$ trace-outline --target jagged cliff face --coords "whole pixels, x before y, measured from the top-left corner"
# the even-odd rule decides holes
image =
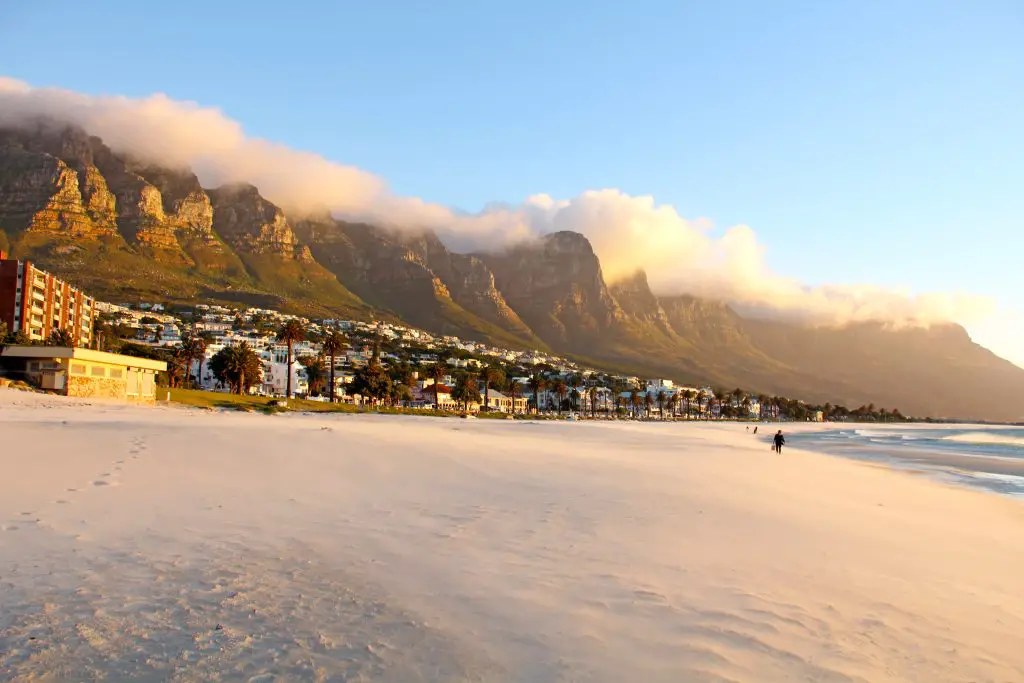
[[[212,227],[212,207],[208,197],[191,171],[167,169],[114,153],[100,140],[77,128],[43,125],[32,131],[6,131],[0,135],[6,146],[0,155],[5,177],[19,178],[37,193],[34,199],[14,188],[3,194],[9,203],[0,212],[19,230],[69,236],[79,239],[107,238],[119,235],[129,244],[160,260],[203,269],[224,270],[230,260]],[[46,184],[38,174],[49,174],[52,179]]]
[[[497,288],[504,293],[506,300],[525,322],[543,339],[554,345],[582,348],[594,343],[594,339],[625,318],[625,314],[610,292],[604,280],[600,264],[588,240],[578,233],[560,232],[545,237],[535,243],[518,246],[500,254],[477,256],[493,271]]]
[[[297,230],[302,240],[310,245],[315,258],[335,273],[346,286],[374,305],[394,312],[414,324],[439,333],[492,337],[514,346],[542,346],[497,289],[490,269],[480,260],[471,256],[451,253],[432,232],[412,234],[384,230],[369,225],[336,221],[327,215],[298,222]]]
[[[655,296],[642,272],[608,286],[588,239],[566,231],[496,254],[453,254],[433,233],[390,230],[337,220],[328,215],[293,219],[249,185],[204,189],[190,170],[166,168],[121,154],[80,130],[45,122],[30,130],[0,130],[0,247],[30,258],[98,294],[118,300],[207,298],[287,308],[312,315],[339,315],[356,318],[392,316],[428,330],[517,347],[544,348],[586,356],[620,370],[850,405],[872,402],[909,413],[999,419],[1024,419],[1024,372],[974,344],[959,326],[893,330],[872,323],[831,329],[743,319],[724,303],[687,296]]]
[[[0,131],[0,226],[10,236],[17,233],[44,234],[56,238],[88,239],[116,235],[115,200],[103,177],[92,163],[88,151],[88,140],[77,136],[60,136],[43,145],[46,138],[12,131]],[[87,153],[80,153],[83,144]]]
[[[609,288],[611,294],[619,304],[626,315],[630,316],[641,323],[653,325],[664,331],[672,331],[672,326],[666,313],[659,300],[650,289],[646,274],[641,270],[629,277],[613,283]]]
[[[280,208],[263,198],[254,186],[244,185],[216,189],[208,192],[213,208],[213,227],[235,250],[243,253],[280,256],[287,259],[296,258],[308,261],[309,255],[308,250],[301,248],[289,222]]]

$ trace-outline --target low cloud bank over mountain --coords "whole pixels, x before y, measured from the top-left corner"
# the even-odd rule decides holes
[[[913,294],[869,285],[833,285],[810,287],[767,267],[764,248],[751,228],[742,224],[719,232],[707,221],[685,219],[672,205],[660,204],[651,196],[631,196],[615,189],[592,190],[563,201],[540,193],[518,204],[494,204],[477,213],[462,213],[434,203],[390,193],[384,180],[369,172],[245,134],[242,125],[219,110],[157,94],[142,98],[88,95],[55,88],[36,88],[18,80],[0,78],[0,127],[29,126],[44,121],[75,124],[100,137],[115,150],[170,166],[190,166],[207,188],[240,181],[255,184],[265,196],[294,213],[327,209],[338,216],[409,229],[433,228],[452,249],[463,251],[497,250],[541,235],[566,230],[582,233],[590,239],[611,281],[643,268],[655,293],[687,293],[727,300],[748,316],[784,317],[828,324],[879,319],[901,324],[925,324],[941,321],[974,322],[992,313],[987,299],[960,293]]]

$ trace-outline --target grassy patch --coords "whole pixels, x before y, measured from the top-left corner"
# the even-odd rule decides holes
[[[423,416],[452,417],[457,414],[444,411],[411,409],[395,407],[378,407],[374,408],[299,399],[289,399],[286,406],[278,405],[282,400],[259,396],[239,395],[216,392],[182,389],[170,389],[170,402],[198,408],[236,410],[246,412],[263,412],[269,414],[288,412],[343,413],[366,413],[399,414]],[[161,393],[169,390],[161,389]]]

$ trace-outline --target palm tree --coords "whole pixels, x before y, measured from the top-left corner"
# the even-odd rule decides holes
[[[346,348],[347,344],[345,337],[336,329],[332,328],[322,342],[322,351],[328,355],[330,364],[329,369],[329,399],[331,403],[335,403],[335,359],[337,354],[342,352]]]
[[[729,394],[726,390],[719,388],[712,390],[712,395],[719,408],[719,419],[724,419],[725,415],[725,402]]]
[[[685,402],[685,417],[687,420],[691,419],[691,412],[692,402],[695,397],[695,392],[691,389],[686,389],[683,393],[683,398]]]
[[[643,399],[640,391],[634,390],[630,396],[630,401],[634,418],[639,417],[639,410],[643,402]],[[646,395],[646,392],[643,393]]]
[[[667,401],[669,412],[672,415],[673,419],[676,417],[676,412],[678,405],[679,401],[679,397],[678,393],[674,392],[668,397]]]
[[[654,404],[655,400],[653,396],[648,392],[645,391],[643,395],[643,399],[645,411],[645,418],[650,419],[652,408]]]
[[[739,388],[735,388],[731,393],[732,398],[734,406],[742,404],[742,400],[744,396],[744,392]]]
[[[568,378],[568,382],[570,401],[570,410],[579,410],[579,400],[581,395],[578,389],[582,383],[582,376],[576,373],[572,373]]]
[[[540,414],[539,391],[546,387],[546,381],[543,376],[535,373],[529,380],[529,388],[534,392],[534,397],[535,409],[538,415]]]
[[[47,343],[52,346],[64,347],[71,348],[75,346],[75,342],[74,335],[68,330],[60,328],[54,328],[50,334]]]
[[[597,403],[598,393],[598,389],[597,384],[590,386],[587,392],[590,401],[591,407],[591,416],[592,418],[596,417]]]
[[[745,412],[744,417],[749,417],[752,405],[751,397],[747,396],[744,396],[741,405]]]
[[[552,389],[556,396],[557,402],[557,411],[559,416],[561,415],[564,401],[568,391],[568,387],[565,381],[559,378],[554,381]]]
[[[170,388],[176,388],[186,373],[186,367],[188,363],[180,348],[172,354],[168,362],[168,381]]]
[[[303,341],[306,337],[306,331],[302,323],[297,319],[294,318],[287,321],[280,329],[277,334],[277,341],[285,343],[287,347],[286,393],[286,398],[292,398],[292,362],[293,346],[295,343]]]
[[[245,393],[251,384],[259,381],[261,370],[260,358],[247,342],[243,341],[240,345],[223,347],[211,360],[211,368],[218,380],[230,386],[236,393],[241,394]]]
[[[516,413],[516,400],[521,392],[521,388],[519,383],[515,381],[511,381],[508,386],[509,393],[511,400],[510,412],[514,414]]]
[[[662,389],[658,391],[656,396],[656,400],[659,412],[660,419],[664,419],[664,410],[666,402],[666,392]]]
[[[201,388],[202,364],[205,359],[206,347],[206,341],[200,336],[195,335],[191,333],[187,333],[182,337],[181,344],[181,350],[182,358],[186,363],[188,370],[187,374],[191,375],[191,366],[194,361],[198,361],[198,367],[195,379],[197,388]]]
[[[307,355],[298,359],[305,369],[310,395],[322,395],[322,386],[327,373],[325,367],[326,363],[323,354],[315,356]]]
[[[704,407],[708,400],[708,392],[702,388],[697,394],[698,418],[705,416]]]

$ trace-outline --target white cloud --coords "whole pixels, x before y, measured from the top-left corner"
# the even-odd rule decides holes
[[[289,209],[329,209],[337,215],[411,228],[433,228],[456,251],[496,249],[530,238],[562,230],[578,231],[590,238],[610,280],[644,268],[656,293],[689,293],[727,299],[749,314],[784,316],[817,322],[832,323],[872,319],[925,323],[952,320],[968,324],[992,312],[990,302],[963,293],[915,295],[869,285],[809,287],[771,270],[764,260],[764,248],[751,228],[740,224],[716,235],[707,221],[684,219],[675,208],[647,196],[631,196],[614,189],[588,191],[566,201],[538,194],[517,205],[494,204],[475,214],[456,213],[444,206],[390,193],[382,179],[372,174],[316,155],[247,136],[239,123],[215,109],[157,94],[144,98],[87,95],[54,88],[34,88],[22,82],[0,77],[0,125],[17,125],[42,115],[78,124],[114,148],[169,165],[191,166],[206,187],[232,182],[250,182],[271,200]]]

